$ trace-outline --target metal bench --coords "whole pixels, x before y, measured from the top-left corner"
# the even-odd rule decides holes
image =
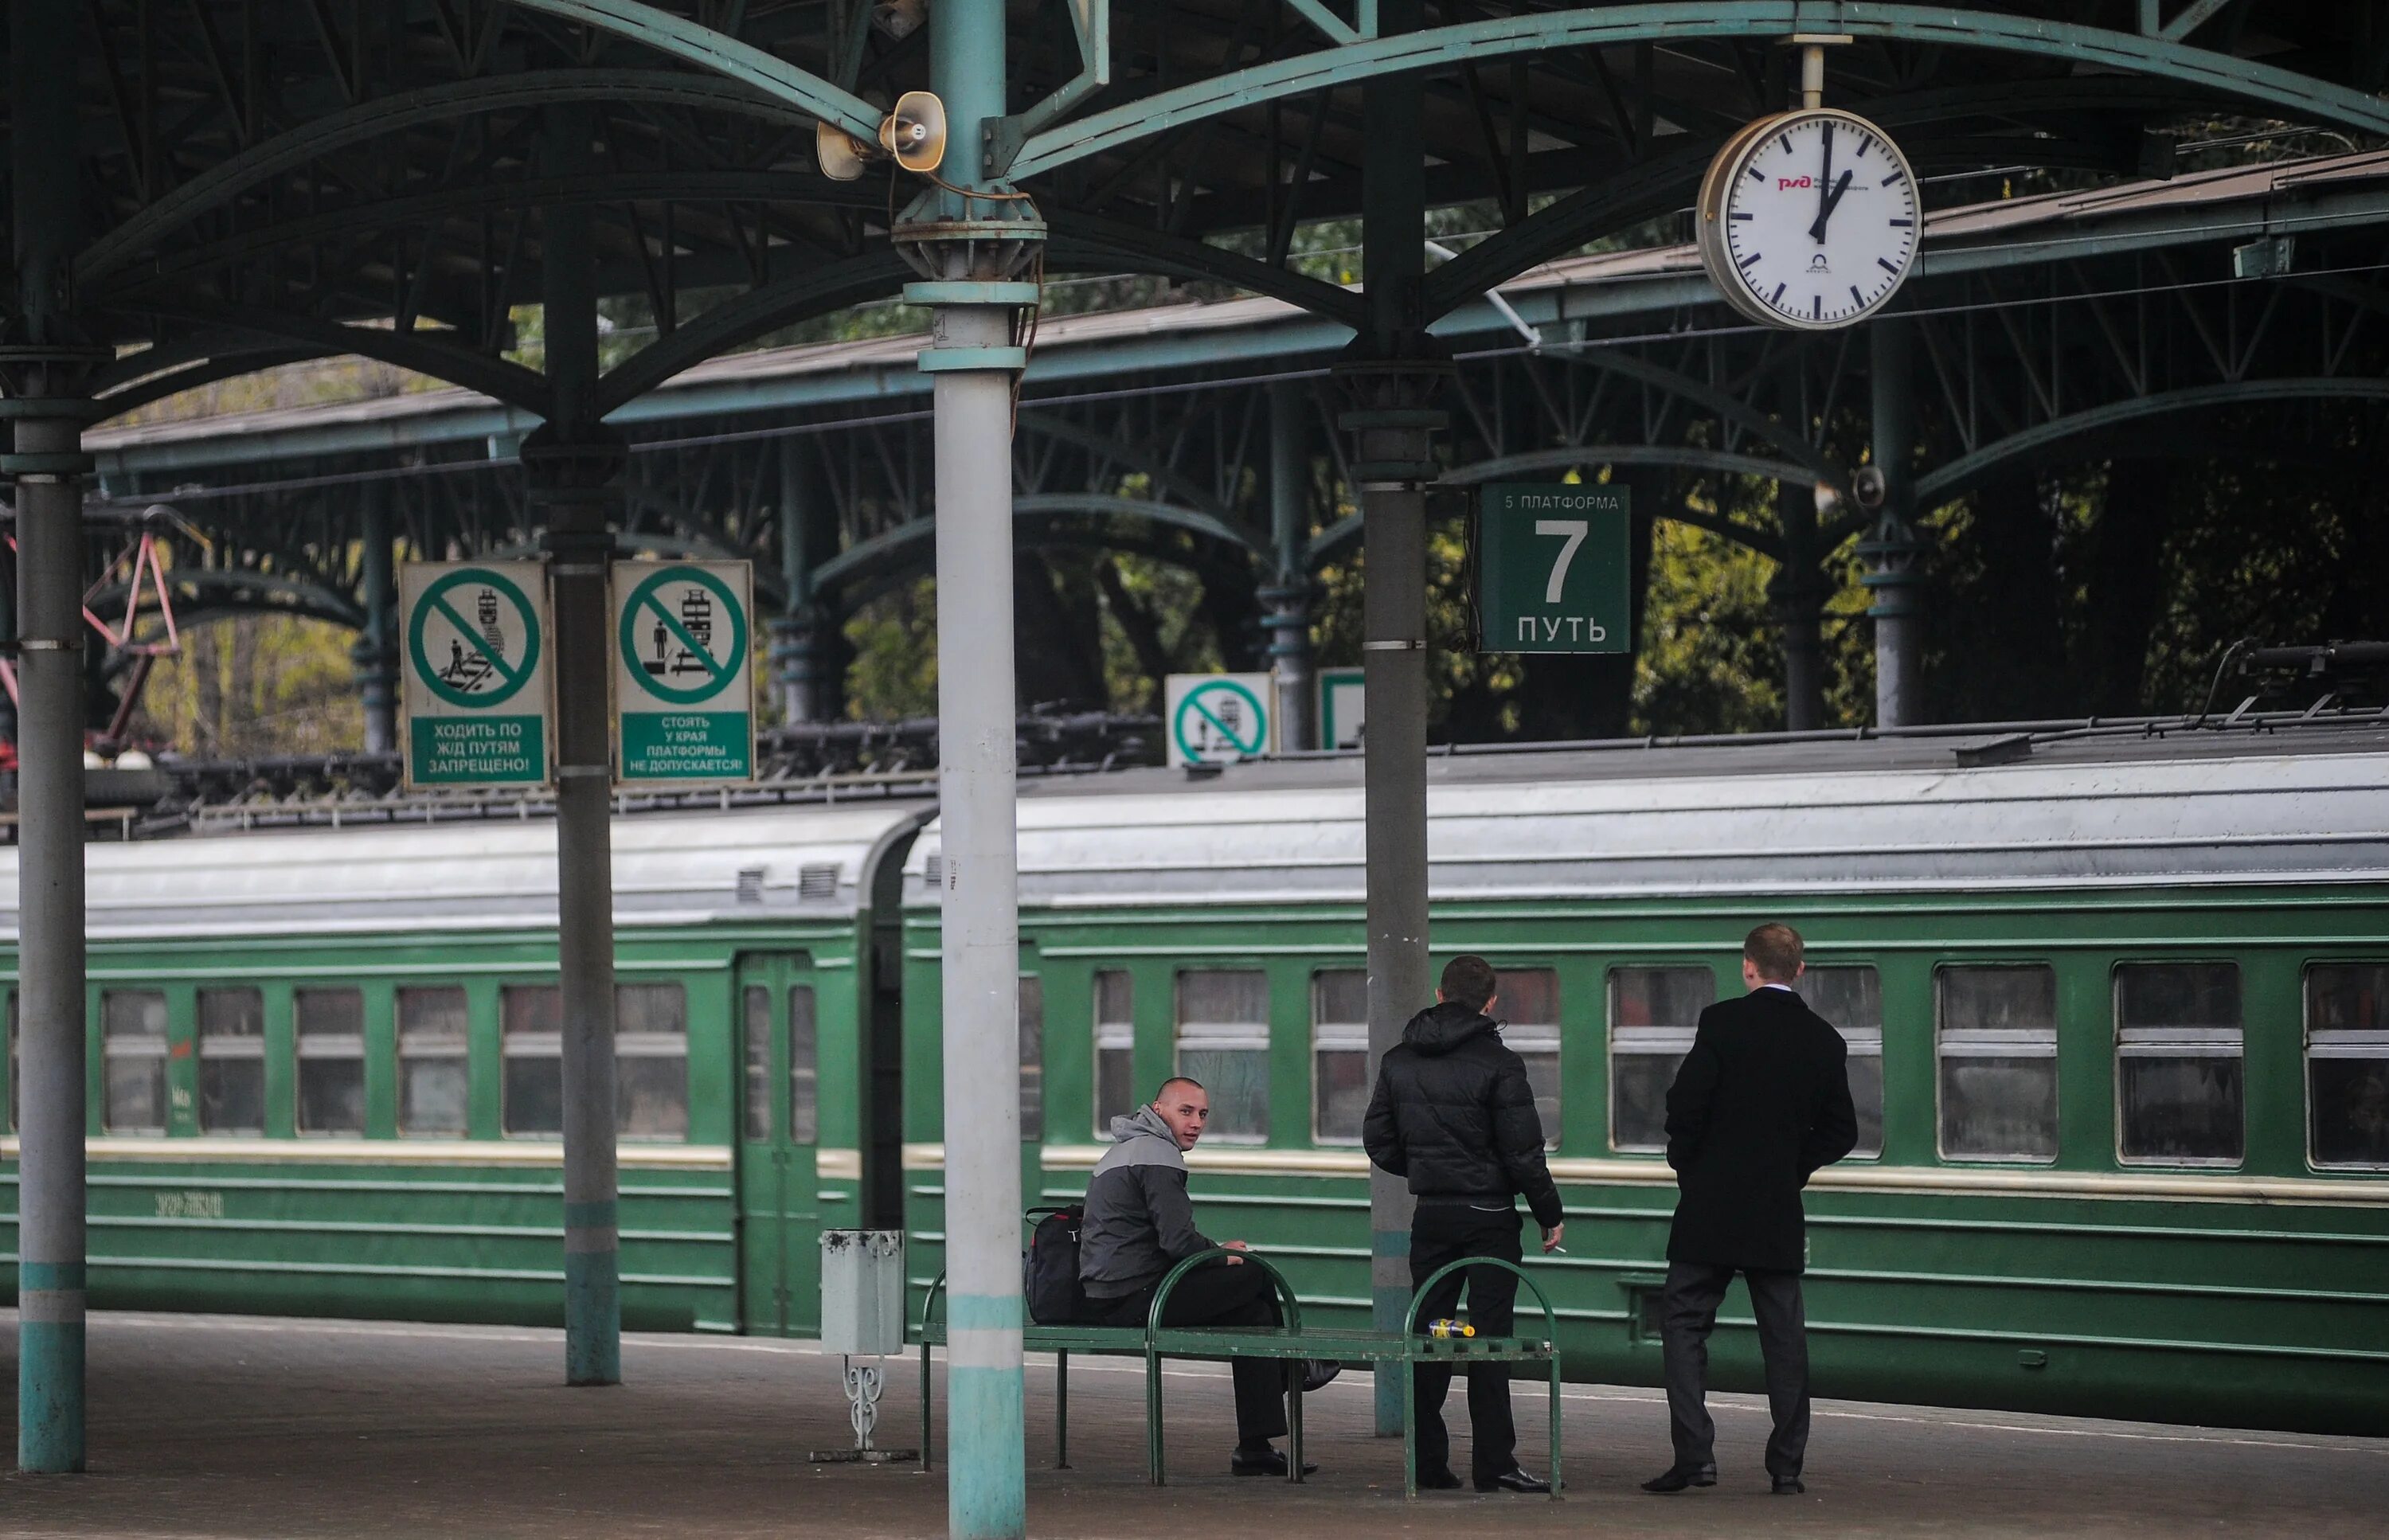
[[[1298,1299],[1278,1268],[1258,1252],[1216,1248],[1178,1263],[1158,1286],[1144,1327],[1028,1324],[1024,1329],[1024,1348],[1055,1355],[1056,1469],[1068,1469],[1068,1360],[1071,1354],[1140,1356],[1145,1359],[1149,1481],[1166,1484],[1162,1359],[1257,1357],[1399,1365],[1403,1425],[1405,1497],[1417,1495],[1417,1448],[1412,1378],[1421,1363],[1447,1364],[1458,1370],[1477,1363],[1543,1363],[1549,1370],[1550,1481],[1555,1501],[1561,1494],[1562,1400],[1555,1313],[1539,1285],[1518,1265],[1494,1258],[1463,1258],[1440,1268],[1413,1292],[1405,1318],[1414,1325],[1427,1292],[1449,1274],[1465,1267],[1499,1267],[1517,1275],[1544,1314],[1541,1337],[1446,1338],[1364,1330],[1305,1329]],[[1285,1324],[1279,1328],[1164,1327],[1159,1324],[1168,1299],[1186,1273],[1215,1259],[1233,1257],[1267,1271],[1280,1298]],[[946,1324],[937,1311],[947,1280],[941,1272],[929,1288],[920,1323],[923,1470],[933,1463],[931,1348],[947,1343]],[[1288,1481],[1303,1481],[1302,1394],[1298,1381],[1288,1388]]]

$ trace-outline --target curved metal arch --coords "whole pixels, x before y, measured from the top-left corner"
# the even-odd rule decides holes
[[[176,623],[182,626],[247,614],[294,615],[326,621],[359,630],[365,623],[365,610],[351,598],[319,583],[278,575],[236,569],[185,568],[170,573]],[[96,591],[86,603],[95,613],[106,616],[120,612],[132,585],[120,582]],[[236,601],[251,597],[280,598],[284,603],[242,605]]]
[[[1778,420],[1769,416],[1733,396],[1682,373],[1614,349],[1589,346],[1562,354],[1570,361],[1619,375],[1654,387],[1706,408],[1722,421],[1731,423],[1773,445],[1805,467],[1812,477],[1845,484],[1848,476],[1829,454]]]
[[[1124,260],[1145,271],[1185,278],[1214,280],[1284,301],[1359,329],[1365,320],[1364,299],[1360,292],[1203,242],[1089,215],[1054,212],[1047,240],[1053,260],[1075,267],[1099,268]]]
[[[2389,401],[2389,379],[2326,376],[2303,377],[2202,386],[2103,404],[2019,431],[1919,477],[1914,492],[1919,512],[1940,505],[1999,469],[2065,440],[2125,424],[2174,414],[2286,401],[2344,399]]]
[[[883,113],[861,97],[772,55],[711,28],[635,0],[511,0],[518,8],[556,16],[641,45],[768,94],[800,109],[806,116],[830,122],[866,141],[875,139]]]
[[[253,307],[189,309],[144,303],[137,307],[140,313],[161,316],[206,327],[230,328],[300,344],[328,354],[358,354],[472,389],[547,420],[554,413],[552,393],[543,375],[509,361],[427,340],[424,337]]]
[[[376,98],[300,125],[197,174],[93,241],[74,261],[76,280],[86,286],[132,260],[153,241],[258,182],[336,148],[422,123],[454,117],[570,101],[632,102],[739,112],[795,124],[814,116],[775,93],[765,96],[716,79],[664,70],[588,70],[494,77],[442,83]]]
[[[1007,174],[1022,180],[1183,124],[1327,86],[1348,85],[1381,77],[1559,49],[1701,39],[1771,40],[1813,32],[2025,54],[2181,82],[2226,96],[2373,133],[2389,133],[2389,101],[2270,66],[2183,44],[2081,24],[1936,6],[1806,0],[1670,0],[1667,3],[1522,14],[1350,43],[1221,74],[1057,124],[1029,137]]]
[[[1041,529],[1023,548],[1063,546],[1091,548],[1113,554],[1133,554],[1188,571],[1198,578],[1218,575],[1221,569],[1200,561],[1200,547],[1193,553],[1157,540],[1143,539],[1115,530],[1074,529],[1063,525]],[[824,605],[824,611],[842,621],[862,606],[894,590],[911,577],[927,575],[929,565],[926,549],[902,553],[901,559],[844,581],[837,592],[837,604]],[[1258,574],[1250,574],[1258,587]]]
[[[151,375],[94,401],[105,414],[96,420],[101,422],[182,392],[249,374],[331,356],[324,348],[301,345],[212,354],[188,364]]]
[[[884,248],[824,266],[755,289],[676,326],[671,333],[638,350],[602,376],[595,394],[594,413],[602,420],[669,378],[752,337],[792,324],[898,292],[911,274],[892,249]]]
[[[1179,503],[1215,518],[1226,518],[1225,513],[1195,481],[1139,450],[1134,444],[1114,439],[1047,413],[1024,406],[1017,420],[1017,430],[1039,434],[1102,455],[1113,463],[1151,477],[1154,486]]]
[[[722,172],[629,172],[479,182],[419,195],[381,199],[249,229],[219,241],[176,248],[171,257],[143,264],[103,293],[136,292],[185,281],[189,275],[238,258],[296,248],[307,242],[421,226],[435,219],[497,210],[588,203],[607,205],[654,201],[722,201],[790,203],[869,210],[884,207],[884,198],[853,184],[834,183],[812,172],[776,170]]]
[[[1663,445],[1587,445],[1527,452],[1454,467],[1440,477],[1441,485],[1473,485],[1517,473],[1603,465],[1657,465],[1731,475],[1744,475],[1803,486],[1813,484],[1815,473],[1808,465],[1691,446]]]
[[[1016,495],[1013,503],[1016,523],[1073,515],[1122,515],[1183,530],[1232,546],[1258,560],[1269,554],[1255,541],[1211,515],[1162,503],[1093,494],[1059,494]],[[811,578],[814,592],[844,585],[907,547],[934,539],[935,517],[913,519],[855,544],[815,568]]]

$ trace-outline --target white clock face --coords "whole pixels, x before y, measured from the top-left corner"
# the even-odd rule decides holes
[[[1825,110],[1788,114],[1743,144],[1730,167],[1718,168],[1731,178],[1718,191],[1718,225],[1709,241],[1712,274],[1741,308],[1769,322],[1805,329],[1846,325],[1872,312],[1888,300],[1910,270],[1917,248],[1921,210],[1913,174],[1896,146],[1872,125],[1848,114]]]

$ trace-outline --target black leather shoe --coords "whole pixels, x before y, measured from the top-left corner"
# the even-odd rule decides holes
[[[1521,1469],[1514,1469],[1492,1478],[1477,1478],[1475,1482],[1475,1489],[1480,1493],[1501,1492],[1535,1495],[1547,1494],[1552,1490],[1550,1483]]]
[[[1462,1481],[1448,1470],[1431,1471],[1424,1470],[1417,1473],[1416,1485],[1421,1490],[1456,1490],[1463,1486]]]
[[[1303,1393],[1308,1394],[1317,1391],[1336,1379],[1340,1374],[1343,1367],[1340,1362],[1329,1360],[1309,1360],[1304,1363]]]
[[[1656,1494],[1669,1494],[1680,1492],[1689,1487],[1708,1487],[1716,1485],[1717,1474],[1714,1465],[1693,1468],[1672,1467],[1659,1476],[1641,1483],[1642,1491]]]
[[[1805,1485],[1798,1477],[1779,1477],[1772,1478],[1772,1495],[1800,1495],[1805,1493]]]
[[[1231,1468],[1233,1475],[1240,1477],[1271,1476],[1281,1478],[1287,1476],[1289,1468],[1286,1456],[1273,1447],[1251,1453],[1239,1449],[1233,1453]],[[1319,1468],[1316,1463],[1305,1460],[1302,1472],[1307,1475],[1317,1473]]]

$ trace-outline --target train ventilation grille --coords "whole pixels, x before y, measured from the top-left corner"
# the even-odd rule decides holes
[[[764,901],[765,868],[755,868],[739,870],[736,878],[735,890],[736,901],[742,904],[760,904]]]
[[[826,899],[835,897],[838,888],[840,867],[835,864],[803,865],[798,873],[798,895],[800,899]]]
[[[924,872],[926,884],[933,889],[941,886],[943,879],[941,854],[930,854],[926,859]]]

